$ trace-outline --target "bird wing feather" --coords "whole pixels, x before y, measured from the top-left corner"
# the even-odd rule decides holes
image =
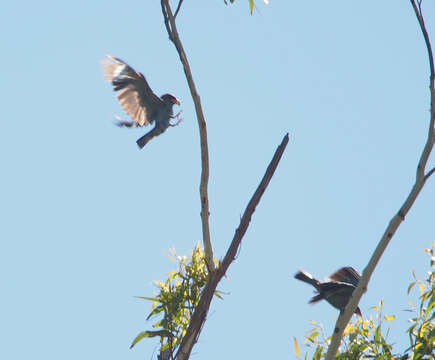
[[[360,279],[360,275],[359,274],[354,268],[350,267],[343,267],[338,270],[329,276],[329,280],[330,279],[334,281],[347,283],[357,287]]]
[[[153,122],[159,108],[163,105],[163,101],[153,92],[142,73],[137,72],[125,62],[118,58],[107,54],[105,59],[102,60],[104,79],[112,83],[115,91],[119,91],[117,97],[120,104],[128,115],[133,119],[136,126],[143,126]]]

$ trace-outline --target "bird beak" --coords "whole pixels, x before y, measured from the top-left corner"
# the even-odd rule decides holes
[[[179,100],[175,98],[174,103],[175,104],[180,105],[180,101]]]

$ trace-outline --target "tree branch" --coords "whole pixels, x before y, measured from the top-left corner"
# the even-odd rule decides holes
[[[434,101],[435,97],[434,80],[434,68],[432,50],[429,37],[426,29],[421,11],[421,1],[416,4],[415,0],[410,0],[421,28],[428,52],[430,72],[430,96],[431,100],[430,121],[427,140],[421,156],[417,166],[416,179],[414,184],[407,198],[396,215],[390,221],[382,237],[369,262],[363,272],[358,286],[355,290],[351,299],[343,312],[339,316],[337,320],[332,339],[326,356],[326,360],[330,360],[334,359],[338,350],[343,334],[344,330],[356,308],[361,298],[363,293],[367,288],[368,282],[385,250],[396,231],[405,218],[415,201],[423,187],[426,181],[435,170],[435,168],[424,174],[428,159],[433,148],[435,135],[434,123],[435,121],[435,112]]]
[[[208,184],[209,176],[209,159],[207,133],[206,123],[201,104],[200,97],[196,89],[188,60],[179,37],[175,21],[175,17],[172,13],[168,0],[160,0],[166,28],[170,39],[174,44],[181,60],[193,101],[194,101],[200,135],[201,155],[201,174],[200,187],[201,213],[201,217],[203,237],[203,241],[206,263],[210,272],[215,271],[215,265],[213,259],[213,252],[210,237],[209,214]],[[180,0],[176,13],[177,14],[183,0]]]
[[[421,1],[416,4],[415,0],[410,0],[421,29],[426,45],[427,50],[428,54],[430,71],[430,78],[431,112],[430,123],[428,132],[428,139],[425,146],[420,159],[417,169],[417,177],[424,177],[424,171],[431,151],[434,144],[435,138],[435,132],[434,128],[435,118],[435,108],[434,104],[435,98],[435,87],[434,89],[435,73],[433,55],[430,39],[427,31],[425,26],[424,19],[422,14],[421,5]]]
[[[431,169],[425,176],[425,180],[427,180],[435,171],[435,167]]]
[[[236,253],[241,243],[243,237],[249,225],[251,218],[277,167],[287,145],[289,141],[289,137],[287,133],[276,150],[274,155],[260,183],[249,202],[244,212],[239,225],[236,230],[232,241],[223,260],[215,272],[210,273],[208,281],[203,291],[198,305],[193,315],[188,329],[181,343],[176,355],[176,360],[185,360],[189,359],[191,351],[198,338],[205,320],[214,294],[218,284],[235,258]]]
[[[183,0],[179,0],[179,1],[178,5],[174,14],[174,18],[176,18],[181,8],[181,6],[183,2]]]

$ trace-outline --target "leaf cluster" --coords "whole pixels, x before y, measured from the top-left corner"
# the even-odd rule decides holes
[[[252,16],[254,10],[255,4],[254,0],[248,0],[250,12]],[[268,5],[269,4],[269,0],[263,0],[266,5]],[[228,5],[228,1],[226,0],[224,0],[224,2],[227,6]],[[236,1],[234,0],[229,0],[230,3],[234,3]]]
[[[432,270],[428,272],[428,278],[424,281],[418,279],[413,271],[414,281],[408,286],[408,295],[415,284],[418,284],[420,295],[420,304],[416,309],[410,301],[410,310],[415,316],[408,320],[413,324],[407,330],[410,341],[410,347],[405,351],[412,354],[411,358],[416,360],[431,359],[435,358],[435,265],[434,248],[432,245],[432,249],[424,249],[431,257]]]
[[[178,270],[170,271],[166,280],[154,282],[158,289],[156,296],[152,297],[139,296],[138,298],[153,302],[147,320],[157,317],[157,321],[151,326],[156,330],[148,330],[140,332],[135,338],[131,344],[131,348],[144,338],[160,337],[160,354],[159,358],[164,359],[172,358],[188,327],[192,316],[199,302],[202,289],[206,284],[208,277],[208,272],[203,251],[199,244],[193,249],[190,257],[182,256],[177,256],[176,251],[171,249],[170,259],[178,264]],[[220,292],[216,291],[215,296],[221,297]]]
[[[392,346],[387,340],[382,331],[382,326],[384,322],[393,321],[395,317],[392,315],[388,316],[383,314],[382,310],[383,304],[381,300],[378,306],[373,306],[372,310],[376,311],[375,317],[371,316],[367,321],[359,318],[354,322],[349,323],[344,332],[342,344],[336,359],[343,360],[348,359],[353,360],[365,358],[380,360],[390,360],[394,357],[392,353]],[[314,327],[307,332],[304,343],[314,349],[313,360],[317,360],[324,359],[332,336],[326,338],[322,325],[312,322]],[[308,353],[306,353],[304,358],[308,360]],[[295,353],[299,357],[299,350]],[[295,344],[297,343],[295,338]]]

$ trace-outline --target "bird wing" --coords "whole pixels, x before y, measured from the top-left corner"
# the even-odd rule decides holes
[[[159,107],[163,105],[163,101],[153,92],[143,75],[118,58],[107,54],[105,59],[102,60],[103,71],[105,80],[111,82],[115,91],[119,91],[117,97],[121,105],[128,115],[133,119],[136,126],[143,126],[153,122]]]
[[[355,286],[346,282],[339,282],[332,281],[328,282],[321,283],[320,293],[312,298],[309,303],[314,303],[324,299],[330,303],[333,306],[341,311],[343,311],[357,286]],[[355,313],[362,317],[361,310],[357,306]]]
[[[360,275],[359,274],[354,268],[350,267],[343,267],[338,270],[329,276],[329,280],[330,279],[334,281],[347,283],[357,287],[360,279]]]
[[[321,294],[323,294],[324,298],[328,300],[335,300],[335,302],[339,302],[339,300],[343,300],[343,304],[345,306],[356,287],[351,284],[342,282],[324,282],[321,286]]]

